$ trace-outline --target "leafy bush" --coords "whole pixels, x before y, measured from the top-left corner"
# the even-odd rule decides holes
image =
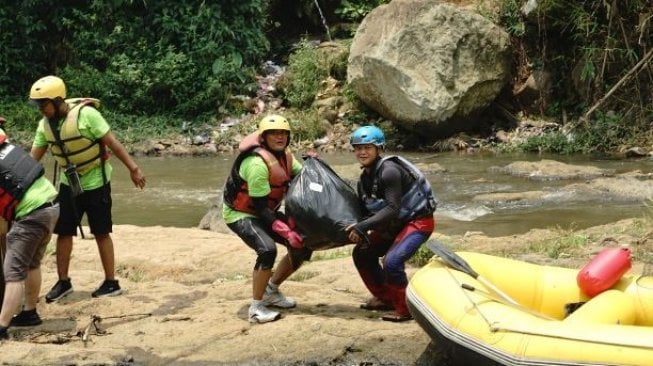
[[[520,150],[527,152],[534,152],[541,153],[545,152],[554,153],[569,154],[581,151],[582,147],[574,144],[574,142],[570,140],[562,133],[557,131],[555,132],[549,133],[539,136],[529,137],[525,142],[518,144]]]
[[[304,108],[310,106],[314,99],[319,88],[319,82],[328,76],[328,70],[320,63],[320,54],[316,46],[303,39],[298,45],[296,51],[289,56],[288,67],[284,78],[281,83],[281,90],[285,93],[285,98],[291,107],[298,108]]]
[[[65,3],[33,0],[17,3],[10,7],[0,7],[0,40],[5,47],[0,58],[3,68],[0,72],[0,92],[24,95],[33,81],[46,74],[57,74],[64,77],[72,94],[97,97],[116,111],[136,114],[165,113],[183,116],[195,116],[211,113],[215,114],[231,93],[240,93],[250,90],[254,81],[254,68],[270,48],[265,35],[267,2],[263,0],[226,0],[218,2],[208,2],[196,0],[182,2],[167,0],[153,2],[126,0],[80,2],[73,7]]]
[[[359,0],[355,1],[345,0],[341,0],[339,7],[335,11],[336,14],[340,16],[343,20],[354,21],[359,21],[363,19],[369,12],[375,8],[380,5],[389,3],[391,0]]]
[[[653,34],[648,26],[650,11],[650,4],[640,0],[632,0],[610,3],[592,1],[550,0],[536,1],[536,6],[528,16],[522,14],[520,8],[522,1],[507,0],[502,3],[500,22],[513,37],[515,63],[518,71],[517,83],[523,82],[533,70],[544,70],[552,74],[553,85],[542,110],[547,115],[558,118],[563,112],[579,114],[597,102],[640,61],[647,51],[646,45],[653,41]],[[650,106],[652,85],[650,81],[650,71],[643,70],[640,78],[635,77],[625,84],[608,100],[604,101],[602,110],[633,110],[637,112],[626,116],[630,121],[645,120],[653,110]]]
[[[289,111],[284,114],[291,124],[292,128],[292,139],[295,141],[300,141],[307,140],[311,141],[324,136],[327,130],[327,126],[323,122],[316,109],[307,109],[305,110]]]
[[[12,142],[17,144],[27,149],[30,148],[38,122],[41,118],[39,111],[33,106],[28,103],[26,95],[24,98],[9,98],[5,99],[0,102],[0,115],[6,117],[7,121],[5,127],[7,133]]]
[[[350,40],[339,44],[334,43],[328,47],[322,48],[304,39],[298,43],[295,50],[289,57],[287,70],[284,78],[280,83],[280,89],[291,107],[298,108],[304,108],[309,107],[320,89],[320,83],[329,76],[341,81],[345,81],[346,77],[348,52]]]

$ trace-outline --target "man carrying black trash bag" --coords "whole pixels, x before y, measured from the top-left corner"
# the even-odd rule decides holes
[[[376,126],[363,126],[353,132],[350,141],[357,159],[363,169],[358,185],[358,194],[365,219],[348,227],[349,237],[356,245],[352,254],[355,265],[364,283],[374,297],[360,307],[369,310],[395,310],[382,316],[385,321],[402,322],[412,319],[406,304],[405,293],[408,281],[404,265],[418,250],[434,231],[435,225],[433,214],[436,208],[436,202],[429,182],[417,168],[407,160],[398,156],[381,157],[385,144],[384,133]],[[382,265],[378,262],[382,257]]]
[[[287,119],[279,115],[268,115],[259,122],[258,130],[244,138],[239,147],[240,152],[234,163],[224,188],[223,217],[228,227],[243,240],[248,247],[255,251],[256,257],[252,277],[252,299],[248,312],[248,320],[252,323],[265,323],[275,321],[281,318],[281,313],[268,307],[283,308],[287,309],[296,307],[296,300],[282,294],[278,287],[307,260],[311,257],[312,251],[303,246],[303,238],[294,228],[293,222],[286,217],[279,209],[286,194],[289,182],[302,168],[301,162],[294,158],[288,148],[291,130]],[[287,246],[288,252],[278,263],[276,271],[272,271],[277,255],[277,243]]]

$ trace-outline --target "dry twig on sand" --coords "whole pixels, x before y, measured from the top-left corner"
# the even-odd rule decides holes
[[[135,314],[125,314],[114,316],[110,316],[104,317],[97,315],[90,315],[90,322],[84,327],[79,330],[76,335],[81,337],[82,340],[85,345],[88,341],[92,329],[94,329],[96,335],[102,335],[106,334],[106,330],[101,328],[99,324],[102,320],[109,319],[118,319],[132,317],[148,317],[152,315],[151,313],[139,313]]]

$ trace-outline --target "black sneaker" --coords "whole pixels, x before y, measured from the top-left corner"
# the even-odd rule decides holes
[[[13,326],[34,326],[38,325],[42,323],[42,321],[35,308],[31,310],[27,311],[24,310],[12,318],[10,325]]]
[[[7,328],[5,327],[1,327],[0,325],[0,340],[7,340],[9,338],[8,335]]]
[[[101,286],[92,293],[92,297],[100,297],[117,296],[121,294],[122,292],[121,288],[120,288],[118,280],[110,280],[106,279],[101,285]]]
[[[72,286],[70,278],[65,280],[60,279],[45,296],[46,302],[49,303],[59,300],[73,291],[73,287]]]

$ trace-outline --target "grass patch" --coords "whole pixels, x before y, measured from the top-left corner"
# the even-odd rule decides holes
[[[245,279],[251,278],[251,275],[242,273],[232,273],[222,277],[216,279],[216,282],[220,282],[220,283],[224,282],[239,281]]]
[[[556,259],[572,254],[575,250],[584,247],[594,239],[590,235],[574,233],[572,229],[565,230],[558,227],[555,229],[561,233],[553,239],[538,241],[529,245],[528,250],[531,252],[546,254],[549,258]]]
[[[298,271],[293,274],[289,279],[293,281],[302,282],[318,276],[321,272],[313,271]]]
[[[428,249],[425,245],[422,245],[415,254],[414,256],[409,259],[408,263],[415,266],[420,267],[421,267],[427,264],[433,256],[433,252]]]
[[[353,247],[349,248],[339,248],[323,251],[318,252],[313,254],[311,261],[318,261],[331,260],[343,258],[352,256]]]
[[[50,240],[46,247],[46,249],[44,253],[44,256],[52,256],[56,255],[56,240]]]
[[[119,264],[116,268],[116,272],[122,277],[128,279],[133,282],[142,282],[145,278],[145,271],[143,267],[138,265]]]

